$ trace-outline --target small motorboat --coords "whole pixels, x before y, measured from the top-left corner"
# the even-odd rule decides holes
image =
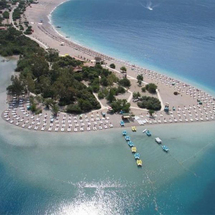
[[[165,152],[168,152],[169,150],[167,146],[163,145],[162,148]]]
[[[162,142],[162,140],[158,137],[156,137],[155,140],[158,144],[161,144]]]

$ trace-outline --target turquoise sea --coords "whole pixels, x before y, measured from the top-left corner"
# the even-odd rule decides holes
[[[70,0],[59,7],[52,13],[52,23],[56,26],[61,26],[60,33],[81,44],[114,57],[161,72],[194,84],[213,93],[215,85],[214,67],[215,53],[214,55],[215,45],[215,0],[179,0],[181,1],[173,0]]]
[[[215,198],[215,122],[201,123],[146,126],[152,133],[152,137],[147,137],[142,133],[143,127],[139,127],[136,133],[131,133],[130,128],[127,129],[140,154],[143,161],[143,168],[137,168],[134,158],[122,135],[122,129],[112,129],[107,131],[76,134],[66,134],[28,131],[11,125],[0,119],[0,214],[70,214],[78,215],[141,214],[215,214],[214,202]],[[81,0],[67,2],[59,7],[53,14],[53,23],[62,26],[62,31],[80,43],[117,57],[154,68],[160,68],[162,72],[178,76],[201,85],[208,86],[212,91],[214,86],[213,64],[214,60],[214,45],[213,34],[214,30],[213,13],[215,2],[207,0],[203,2],[198,0],[184,1],[141,1],[137,2],[128,0],[123,1],[119,0]],[[11,75],[16,65],[16,61],[2,62],[0,57],[0,109],[1,113],[6,107],[6,99],[5,88],[9,84]],[[161,148],[154,140],[158,135],[170,149],[169,154],[164,153]],[[121,34],[121,43],[117,36]],[[138,31],[136,24],[141,26]],[[94,27],[98,30],[95,34]],[[197,34],[191,34],[191,30]]]

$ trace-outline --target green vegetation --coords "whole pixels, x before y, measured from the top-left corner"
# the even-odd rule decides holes
[[[125,66],[122,66],[120,69],[122,73],[126,73],[127,70]]]
[[[128,87],[128,89],[131,85],[130,80],[126,79],[128,78],[124,78],[120,80],[119,79],[119,84],[124,87]]]
[[[123,111],[124,112],[129,113],[130,109],[130,103],[127,102],[127,100],[123,99],[124,100],[118,99],[117,100],[111,103],[111,107],[112,107],[114,113],[117,112]]]
[[[148,112],[151,117],[153,116],[154,112],[154,110],[149,110]]]
[[[146,90],[150,93],[155,94],[156,92],[157,87],[154,83],[150,83],[146,85]]]
[[[146,92],[146,88],[144,87],[143,86],[141,90],[143,91],[141,92]]]
[[[110,68],[115,69],[116,68],[115,64],[111,63],[113,64],[110,64]]]
[[[156,98],[152,97],[145,96],[141,97],[140,101],[137,103],[138,107],[143,108],[145,108],[151,110],[157,111],[161,109],[161,105],[160,101]]]
[[[3,14],[3,18],[5,19],[9,19],[9,12],[8,11],[4,11]]]
[[[13,54],[21,55],[17,65],[16,71],[20,73],[19,77],[12,77],[12,84],[7,89],[9,93],[20,95],[24,89],[25,90],[42,96],[42,98],[52,99],[54,102],[49,105],[50,101],[44,101],[44,103],[47,107],[51,105],[53,113],[56,113],[58,109],[57,105],[64,106],[66,111],[73,113],[90,111],[94,109],[99,109],[100,105],[92,93],[92,87],[95,86],[100,87],[99,77],[105,76],[111,85],[115,79],[115,78],[110,71],[103,69],[100,65],[93,68],[83,67],[83,71],[79,74],[74,72],[75,68],[82,65],[82,62],[74,59],[69,56],[63,57],[58,56],[58,52],[56,50],[50,49],[46,51],[39,47],[37,43],[24,36],[19,32],[12,28],[10,28],[6,31],[2,31],[0,38],[0,54],[4,56],[15,55]],[[32,104],[31,110],[35,112],[37,111],[37,104]],[[89,82],[89,87],[82,83],[81,80]]]
[[[133,92],[133,99],[137,99],[141,96],[139,92],[135,93],[137,92]]]
[[[137,75],[137,82],[140,87],[142,84],[143,79],[143,75],[141,74],[139,75]]]

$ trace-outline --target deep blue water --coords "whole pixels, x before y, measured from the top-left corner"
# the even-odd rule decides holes
[[[167,73],[185,80],[199,84],[214,91],[215,83],[215,77],[214,73],[215,59],[215,1],[211,0],[179,0],[88,0],[72,0],[62,5],[53,13],[52,18],[53,23],[62,27],[60,31],[75,41],[86,46],[118,58],[162,72]]]

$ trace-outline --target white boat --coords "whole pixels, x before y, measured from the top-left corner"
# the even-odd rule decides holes
[[[141,132],[145,133],[147,130],[148,129],[145,129]]]
[[[158,144],[161,144],[162,142],[162,140],[158,137],[156,137],[155,140]]]

